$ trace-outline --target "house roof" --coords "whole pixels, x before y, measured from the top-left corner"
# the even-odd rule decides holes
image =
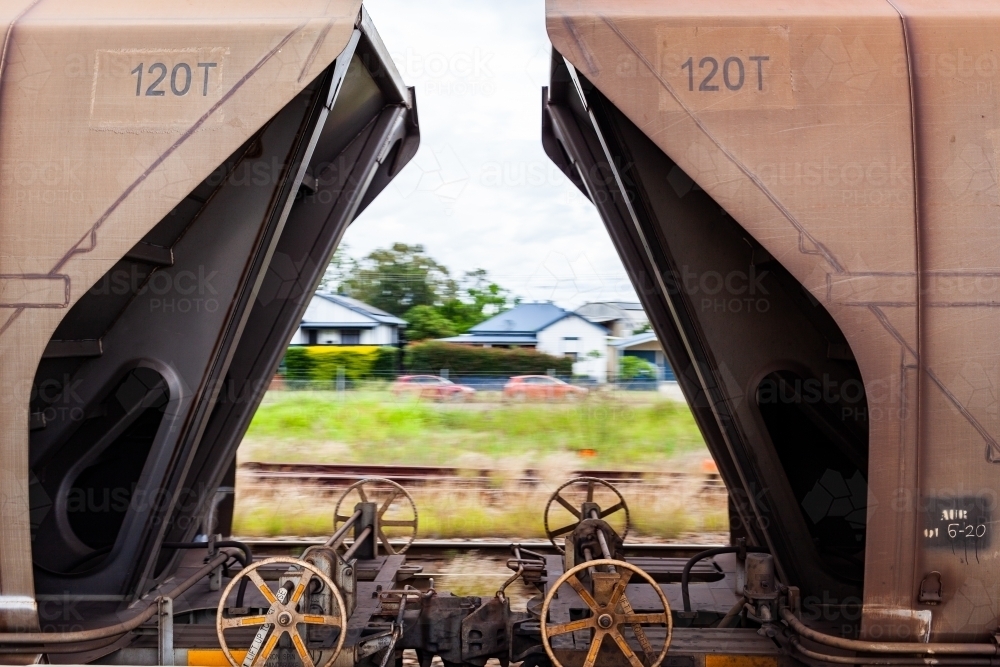
[[[501,313],[469,329],[469,333],[474,335],[489,334],[535,334],[562,319],[575,314],[551,303],[550,302],[520,304],[509,310]]]
[[[407,325],[406,321],[387,312],[353,298],[342,295],[337,295],[321,293],[316,293],[313,298],[321,298],[351,310],[382,324],[391,324],[403,327]],[[312,324],[304,320],[303,324]],[[358,326],[356,323],[351,326]]]
[[[374,321],[370,322],[336,322],[314,321],[303,321],[301,325],[301,329],[374,329],[380,324]]]
[[[657,341],[656,335],[653,331],[638,334],[609,343],[613,347],[624,349],[650,342]]]
[[[530,334],[516,334],[512,335],[494,334],[465,334],[461,335],[437,340],[443,342],[462,344],[472,344],[481,345],[485,344],[494,345],[537,345],[537,336]]]
[[[645,320],[646,316],[641,304],[637,302],[615,301],[607,301],[603,302],[588,302],[576,309],[576,313],[594,323],[603,323],[626,318],[632,320],[638,315],[640,319]]]

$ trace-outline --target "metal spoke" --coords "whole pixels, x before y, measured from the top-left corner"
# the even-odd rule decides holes
[[[341,652],[346,638],[345,603],[335,583],[316,566],[305,560],[287,557],[272,557],[255,562],[236,574],[221,595],[215,618],[216,636],[227,660],[238,667],[265,667],[282,640],[283,633],[287,633],[301,660],[301,667],[318,667],[317,655],[328,656],[323,667],[333,663]],[[226,606],[236,587],[249,581],[253,583],[270,604],[266,614],[258,611],[253,615],[234,614],[234,609]],[[254,632],[253,640],[241,663],[234,662],[226,631],[235,628],[248,628]],[[295,610],[306,605],[308,592],[314,589],[317,582],[321,583],[323,589],[331,599],[331,609],[324,614],[301,614]],[[310,653],[306,630],[310,626],[336,628],[327,634],[333,638],[333,644],[325,647],[320,655],[314,650]],[[276,576],[289,579],[294,585],[283,585],[275,591],[268,584],[273,584]],[[262,606],[252,601],[247,601],[252,608]],[[281,616],[283,626],[277,623],[277,616]],[[325,653],[326,648],[332,648],[332,654]]]
[[[313,573],[309,570],[303,570],[297,586],[293,593],[287,606],[294,608],[294,606],[298,603],[306,588],[309,582],[313,578]]]
[[[347,521],[352,517],[339,514],[335,514],[335,521],[342,523]]]
[[[309,615],[303,615],[300,622],[312,625],[321,625],[335,627],[342,627],[342,622],[340,617],[327,615],[307,614]]]
[[[595,484],[593,480],[588,480],[587,485],[587,502],[592,503],[594,499]]]
[[[395,555],[397,553],[389,542],[389,538],[385,534],[380,525],[378,532],[378,536],[383,545],[390,555]]]
[[[581,512],[565,499],[560,495],[555,496],[555,500],[574,516],[578,519],[581,519]]]
[[[253,616],[237,617],[226,618],[222,619],[222,625],[223,629],[227,629],[237,627],[262,625],[268,622],[266,616],[260,615]]]
[[[303,664],[303,667],[315,667],[313,662],[300,636],[297,632],[289,632],[291,638],[297,652]]]
[[[380,526],[389,527],[414,527],[416,524],[416,520],[400,520],[380,520]]]
[[[278,600],[264,580],[260,576],[256,570],[250,570],[247,575],[258,588],[269,603],[273,605]]]
[[[638,613],[636,614],[624,614],[622,618],[622,624],[667,624],[666,614],[662,613]]]
[[[365,503],[369,502],[365,493],[363,484],[358,485],[356,490],[358,491],[361,501],[361,502]]]
[[[570,532],[575,529],[578,524],[571,524],[550,532],[550,537],[557,537]]]
[[[624,505],[621,501],[611,507],[604,510],[599,513],[599,517],[603,519],[603,518],[615,513],[624,509]]]
[[[393,489],[392,493],[386,500],[378,511],[377,514],[380,519],[383,515],[389,508],[392,503],[399,495],[398,491]]]
[[[566,583],[569,583],[571,587],[575,590],[582,600],[589,606],[591,610],[596,612],[602,607],[594,599],[590,593],[582,584],[574,574],[568,578]]]
[[[593,627],[593,618],[588,618],[570,622],[551,626],[547,625],[545,632],[548,637],[574,632]]]
[[[278,640],[282,633],[281,631],[275,628],[262,649],[254,659],[250,667],[260,666],[264,665],[278,641]]]
[[[628,645],[626,638],[619,631],[614,631],[612,634],[614,640],[629,662],[632,667],[644,667],[643,663],[638,658],[636,655]]]
[[[619,577],[619,581],[616,583],[609,600],[608,606],[613,610],[617,608],[619,602],[624,594],[626,587],[631,579],[633,572],[630,570],[623,568]]]
[[[591,645],[585,660],[583,667],[594,667],[605,633],[600,632],[595,634],[592,640]]]
[[[264,625],[256,632],[250,648],[244,656],[241,667],[251,667],[257,656],[257,652],[252,652],[255,646],[261,647],[265,641],[265,639],[272,630],[274,625],[269,623]]]

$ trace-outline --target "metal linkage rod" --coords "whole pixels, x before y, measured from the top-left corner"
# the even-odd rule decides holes
[[[346,562],[351,560],[364,542],[371,537],[373,530],[372,526],[368,526],[356,537],[351,547],[344,553],[342,558]]]
[[[46,652],[44,645],[49,643],[60,644],[79,643],[120,636],[135,629],[154,616],[159,611],[158,598],[151,601],[148,607],[130,620],[110,626],[88,630],[65,632],[0,633],[0,645],[9,644],[24,644],[43,645],[35,652],[42,653]],[[164,595],[175,598],[230,559],[243,557],[242,552],[237,557],[232,551],[222,551],[200,568],[187,579],[176,586]],[[0,652],[6,652],[1,647]]]
[[[362,515],[362,510],[357,510],[341,527],[337,529],[327,541],[324,546],[334,548],[340,545],[343,541],[348,532],[361,517]]]

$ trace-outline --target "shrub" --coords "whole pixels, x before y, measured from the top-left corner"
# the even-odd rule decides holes
[[[395,348],[374,346],[298,346],[287,349],[283,363],[288,379],[316,382],[335,382],[338,378],[338,372],[342,367],[345,379],[352,382],[373,377],[377,373],[395,371],[398,352]]]
[[[568,375],[572,373],[573,360],[567,357],[557,357],[529,349],[482,348],[457,344],[436,342],[415,343],[406,348],[406,367],[409,372],[437,374],[441,369],[447,369],[452,373],[462,375],[499,375],[544,374],[551,370],[561,375]]]
[[[385,377],[395,374],[400,366],[401,352],[398,348],[392,347],[379,347],[376,359],[373,368],[373,372],[376,376]]]
[[[656,367],[648,361],[636,356],[627,355],[620,358],[620,379],[627,381],[637,379],[654,379],[656,376]]]
[[[314,363],[314,359],[308,352],[308,348],[304,347],[290,347],[287,350],[282,364],[285,376],[291,380],[311,380]]]

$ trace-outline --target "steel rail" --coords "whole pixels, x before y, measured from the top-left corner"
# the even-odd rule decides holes
[[[332,483],[355,481],[367,477],[380,477],[399,482],[436,482],[447,479],[465,483],[488,482],[496,471],[489,469],[470,469],[451,467],[388,465],[306,463],[248,462],[239,465],[239,472],[263,480],[299,480]],[[689,473],[677,471],[655,473],[640,471],[584,470],[573,472],[571,476],[591,476],[618,483],[656,483],[657,478],[673,481],[694,481],[703,483],[706,487],[725,489],[719,473]],[[542,479],[529,470],[518,482],[540,484]]]
[[[407,552],[407,559],[419,559],[425,554],[429,557],[438,557],[438,554],[466,550],[509,555],[511,548],[515,547],[538,552],[542,554],[554,555],[558,553],[550,542],[530,541],[515,542],[511,541],[420,540],[415,540]],[[623,546],[627,556],[647,556],[660,555],[667,557],[687,558],[714,546],[710,544],[654,543],[627,543]],[[273,553],[326,545],[326,540],[322,538],[309,539],[305,538],[258,540],[244,538],[240,541],[252,547],[255,553]],[[390,540],[390,544],[395,547],[404,545],[406,541]]]

